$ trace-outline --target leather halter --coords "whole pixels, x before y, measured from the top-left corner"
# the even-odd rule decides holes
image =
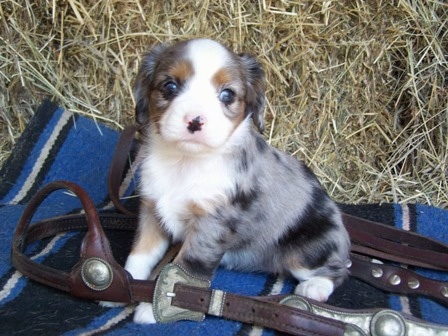
[[[46,185],[30,200],[21,217],[14,233],[12,249],[12,261],[17,270],[37,282],[59,289],[77,297],[92,300],[112,301],[128,303],[145,302],[155,302],[157,318],[163,322],[185,319],[200,320],[207,314],[270,328],[295,335],[365,335],[371,333],[380,335],[386,321],[405,335],[410,331],[421,333],[428,329],[448,335],[448,327],[430,323],[390,310],[379,309],[356,311],[337,308],[295,295],[279,295],[260,297],[248,297],[211,289],[207,280],[194,278],[175,264],[165,266],[157,281],[136,280],[114,259],[105,231],[112,230],[135,231],[138,219],[120,203],[118,195],[119,181],[127,161],[131,143],[137,128],[133,127],[123,132],[115,153],[109,178],[109,193],[117,208],[126,214],[98,214],[90,197],[82,188],[72,182],[58,181]],[[444,271],[448,271],[448,245],[426,237],[343,213],[344,223],[351,237],[352,248],[350,269],[351,275],[381,289],[395,293],[426,296],[448,306],[448,283],[426,278],[406,268],[377,262],[380,260]],[[33,242],[71,230],[86,231],[81,247],[79,260],[69,273],[35,262],[25,254],[26,247]],[[44,220],[30,225],[33,214],[48,195],[59,189],[69,189],[79,198],[85,211],[85,215],[68,215]],[[360,321],[353,325],[353,315]]]

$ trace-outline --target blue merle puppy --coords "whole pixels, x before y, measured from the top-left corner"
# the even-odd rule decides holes
[[[195,276],[210,279],[219,265],[231,269],[289,274],[299,281],[294,293],[324,302],[348,274],[347,265],[350,247],[349,238],[342,221],[339,209],[322,188],[315,176],[305,165],[292,157],[268,145],[260,134],[264,127],[264,75],[260,64],[252,57],[245,54],[237,55],[217,42],[206,39],[194,39],[169,46],[163,45],[157,46],[144,56],[135,84],[136,118],[143,127],[143,136],[140,193],[142,198],[137,236],[125,266],[135,279],[146,279],[173,242],[181,242],[182,246],[174,262]],[[134,321],[141,323],[155,323],[151,304],[141,303],[136,310]]]

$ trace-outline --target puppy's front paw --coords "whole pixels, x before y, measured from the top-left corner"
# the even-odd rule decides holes
[[[133,319],[135,323],[146,324],[151,324],[156,323],[155,317],[154,316],[152,304],[148,303],[140,303],[136,308],[135,312],[134,313],[134,319]]]
[[[334,289],[334,283],[330,279],[323,277],[314,277],[302,282],[297,286],[295,290],[295,294],[304,296],[311,299],[321,302],[326,302]]]
[[[126,303],[119,302],[103,301],[99,301],[99,305],[103,307],[112,308],[117,308],[126,306]]]

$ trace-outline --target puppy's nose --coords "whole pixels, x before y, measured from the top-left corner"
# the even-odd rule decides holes
[[[197,131],[201,131],[204,124],[204,118],[200,117],[202,116],[198,116],[194,118],[191,118],[193,119],[187,118],[189,119],[187,128],[190,133],[194,133]]]

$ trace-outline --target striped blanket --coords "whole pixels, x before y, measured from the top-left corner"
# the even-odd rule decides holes
[[[262,330],[252,326],[208,316],[203,322],[180,322],[169,324],[139,325],[132,323],[133,306],[122,308],[104,308],[93,302],[76,299],[66,294],[33,282],[24,277],[12,267],[10,259],[11,238],[16,224],[26,203],[39,188],[50,181],[65,179],[79,184],[88,191],[99,210],[110,211],[113,207],[107,194],[107,174],[113,152],[119,133],[88,118],[73,114],[47,101],[41,105],[16,145],[12,154],[0,171],[0,335],[7,335],[85,335],[96,334],[119,335],[274,335],[272,330]],[[331,297],[329,304],[347,308],[391,307],[434,322],[448,323],[448,309],[435,302],[421,298],[390,295],[350,277]],[[424,205],[375,204],[371,205],[340,205],[345,212],[417,232],[448,242],[448,211]],[[262,295],[292,292],[295,284],[292,279],[267,274],[243,273],[219,269],[211,287],[246,295]],[[67,233],[33,244],[28,252],[32,259],[67,271],[76,261],[81,237],[81,233]],[[43,203],[34,219],[80,212],[79,201],[67,192],[50,198]],[[123,263],[130,248],[132,234],[116,236],[111,232],[110,238],[115,257],[119,262]],[[132,196],[135,187],[133,173],[131,169],[123,177],[121,191],[123,196]],[[424,271],[428,276],[448,280],[447,274]]]

